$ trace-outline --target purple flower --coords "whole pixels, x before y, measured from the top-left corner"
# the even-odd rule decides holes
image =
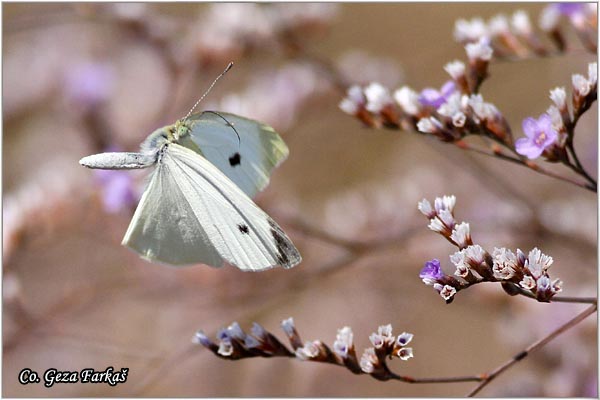
[[[441,268],[439,260],[433,258],[433,260],[426,262],[425,265],[420,272],[419,276],[423,281],[426,285],[431,285],[435,283],[440,279],[445,276]]]
[[[113,70],[110,64],[106,63],[83,62],[74,64],[67,70],[65,78],[65,88],[66,94],[74,103],[82,105],[85,107],[93,107],[109,99],[112,93],[114,78]]]
[[[419,96],[419,101],[422,105],[437,108],[446,102],[450,95],[455,92],[456,88],[455,82],[449,79],[442,87],[439,91],[433,88],[426,88],[422,90]]]
[[[567,16],[573,16],[573,15],[584,11],[584,9],[585,3],[580,3],[575,2],[571,3],[557,3],[554,5],[559,12],[561,14]]]
[[[531,118],[526,118],[523,122],[522,126],[526,137],[518,139],[515,143],[516,152],[531,159],[538,158],[544,151],[557,141],[558,135],[557,131],[553,128],[551,117],[547,114],[542,114],[538,120]]]
[[[109,213],[116,213],[124,209],[129,208],[137,203],[137,196],[133,188],[133,180],[131,176],[127,171],[119,170],[93,170],[102,188],[102,199],[105,211]]]

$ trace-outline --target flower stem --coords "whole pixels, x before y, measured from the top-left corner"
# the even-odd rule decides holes
[[[575,326],[581,322],[590,315],[597,311],[597,304],[593,304],[575,317],[552,332],[543,338],[535,342],[522,351],[518,353],[509,360],[498,367],[493,371],[486,375],[484,380],[467,395],[469,397],[473,397],[498,376],[505,371],[532,353],[545,345],[557,336]]]

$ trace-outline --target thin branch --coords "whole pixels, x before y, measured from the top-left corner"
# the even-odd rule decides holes
[[[527,356],[545,345],[557,336],[575,326],[589,316],[597,311],[597,305],[595,304],[588,308],[571,320],[561,326],[543,338],[530,345],[524,350],[518,353],[509,360],[501,365],[487,375],[484,380],[467,395],[469,397],[473,397],[498,376],[502,373],[507,370],[515,364],[527,357]]]

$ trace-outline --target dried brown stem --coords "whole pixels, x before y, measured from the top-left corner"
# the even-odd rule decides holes
[[[512,366],[525,358],[530,354],[544,346],[553,339],[581,322],[590,315],[597,311],[597,304],[593,304],[581,313],[543,338],[535,342],[522,351],[518,353],[509,360],[504,363],[491,372],[485,375],[484,380],[471,391],[467,396],[472,397],[478,393],[486,386],[490,383],[497,377]]]

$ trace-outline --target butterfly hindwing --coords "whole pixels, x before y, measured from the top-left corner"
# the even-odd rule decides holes
[[[204,156],[248,195],[252,197],[267,186],[271,171],[287,158],[289,151],[286,145],[278,134],[269,126],[253,120],[227,113],[207,111],[189,116],[184,122],[189,129],[190,138],[185,138],[179,143],[197,152],[196,145]],[[186,142],[190,140],[193,144]]]
[[[222,266],[222,259],[208,238],[208,234],[195,216],[192,206],[186,198],[186,194],[173,178],[173,174],[178,172],[171,163],[159,162],[139,203],[125,235],[122,244],[133,249],[145,258],[154,261],[159,261],[173,265],[182,265],[200,263],[216,267]]]

